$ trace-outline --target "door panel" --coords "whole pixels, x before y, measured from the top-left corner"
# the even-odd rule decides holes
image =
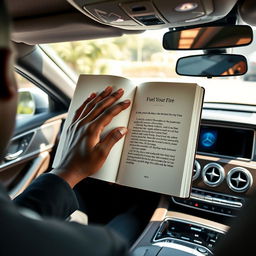
[[[0,181],[6,188],[12,198],[16,197],[19,194],[39,175],[50,170],[52,161],[54,155],[62,125],[66,117],[67,110],[67,106],[59,102],[51,95],[36,86],[37,83],[33,83],[34,80],[25,75],[16,74],[16,80],[18,84],[19,92],[19,98],[17,111],[16,126],[13,136],[6,151],[5,158],[0,163]]]
[[[35,178],[46,171],[48,169],[50,160],[50,153],[46,151],[39,154],[38,156],[31,160],[30,165],[31,166],[27,167],[27,171],[23,174],[16,184],[10,189],[9,194],[11,198],[13,198],[20,194],[33,180]]]
[[[15,197],[25,189],[31,182],[35,178],[42,173],[48,170],[50,161],[50,154],[54,147],[58,137],[62,123],[64,119],[65,115],[60,115],[55,117],[53,121],[48,120],[40,126],[22,133],[12,138],[4,160],[0,165],[0,179],[8,189],[11,197]]]

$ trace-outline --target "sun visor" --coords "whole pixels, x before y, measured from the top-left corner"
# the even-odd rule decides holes
[[[246,0],[248,1],[243,1],[239,7],[239,12],[241,17],[243,21],[250,25],[255,26],[256,26],[256,5],[255,0]]]
[[[14,20],[12,36],[12,40],[18,43],[24,43],[32,45],[39,44],[72,41],[95,39],[99,38],[120,36],[124,34],[134,33],[135,31],[122,30],[122,29],[101,24],[79,13],[66,13],[62,14],[50,16],[36,17]]]

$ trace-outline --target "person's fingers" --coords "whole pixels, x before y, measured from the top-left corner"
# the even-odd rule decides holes
[[[84,108],[83,112],[81,114],[80,119],[86,117],[87,114],[94,108],[96,104],[108,96],[112,93],[112,88],[113,87],[110,86],[106,87],[104,91],[103,91],[95,97],[92,101],[87,104],[86,108]]]
[[[101,134],[104,129],[104,127],[110,123],[112,119],[122,111],[129,107],[131,102],[129,101],[131,100],[126,100],[124,101],[119,103],[115,105],[107,110],[99,117],[93,122],[90,123],[86,128],[85,133],[87,136],[88,148],[93,147],[99,142]],[[82,121],[78,124],[80,125],[84,125],[87,123]]]
[[[122,111],[126,109],[130,106],[131,102],[130,100],[125,100],[113,106],[108,109],[100,116],[99,117],[95,122],[98,126],[103,127],[103,128],[111,122],[113,118],[117,115]]]
[[[99,157],[107,158],[108,155],[113,146],[126,134],[127,134],[127,128],[125,127],[119,127],[112,130],[100,143],[99,142],[95,148],[96,152],[98,153]]]
[[[106,109],[112,105],[123,96],[124,91],[123,89],[119,89],[106,98],[101,101],[97,103],[93,110],[90,112],[88,116],[87,116],[85,121],[88,122],[95,120],[99,115],[103,113]]]
[[[72,120],[72,123],[76,122],[78,120],[86,106],[92,99],[96,97],[96,93],[92,93],[83,103],[76,111],[74,116]]]

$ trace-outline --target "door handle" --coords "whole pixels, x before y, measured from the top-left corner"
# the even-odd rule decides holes
[[[7,161],[15,160],[16,159],[22,155],[26,150],[29,145],[30,141],[31,140],[34,133],[29,133],[28,135],[24,136],[21,137],[16,139],[17,140],[12,141],[11,145],[9,146],[10,150],[4,158]]]
[[[20,150],[14,153],[9,154],[5,156],[5,160],[9,161],[14,160],[20,156],[24,151],[25,150],[21,149]]]

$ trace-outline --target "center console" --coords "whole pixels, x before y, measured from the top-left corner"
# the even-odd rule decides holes
[[[213,251],[211,251],[214,247],[215,243],[224,236],[224,231],[220,230],[197,223],[186,220],[171,218],[166,218],[161,224],[155,235],[153,239],[153,243],[157,245],[157,244],[170,243],[181,245],[188,247],[205,255],[211,255]]]
[[[228,226],[213,221],[183,213],[168,210],[168,198],[163,198],[160,206],[156,210],[150,222],[144,232],[132,247],[132,256],[169,256],[173,255],[178,256],[189,256],[196,255],[201,256],[205,255],[209,256],[213,255],[213,250],[216,243],[224,237],[227,230],[228,230]]]

